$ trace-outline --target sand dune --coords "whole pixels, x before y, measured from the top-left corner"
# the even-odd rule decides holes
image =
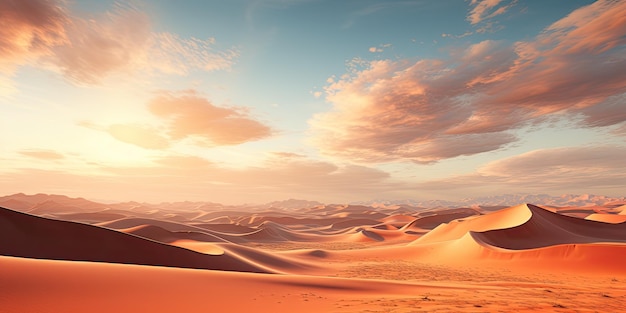
[[[0,246],[0,255],[46,259],[88,261],[167,266],[190,268],[212,269],[253,272],[268,272],[265,269],[229,256],[210,256],[185,249],[164,244],[112,230],[78,223],[46,219],[6,209],[0,207],[0,238],[12,238],[3,242]]]
[[[300,312],[327,312],[351,310],[363,311],[370,307],[369,302],[384,298],[408,297],[442,291],[463,290],[468,287],[451,284],[397,282],[290,275],[269,275],[245,273],[206,271],[113,264],[38,260],[0,257],[0,265],[3,269],[3,282],[0,286],[0,293],[3,300],[0,304],[0,312],[120,312]],[[476,290],[492,290],[498,288],[475,285]]]
[[[190,231],[184,232],[179,231],[175,232],[169,231],[156,225],[141,225],[125,229],[121,229],[118,231],[165,243],[170,243],[179,240],[192,240],[204,242],[228,242],[225,240],[217,236],[201,232],[194,232]]]
[[[531,213],[531,219],[517,226],[505,229],[496,229],[485,231],[472,231],[471,234],[477,241],[497,247],[513,250],[531,249],[555,245],[579,243],[595,243],[618,242],[626,243],[626,223],[618,224],[608,224],[561,215],[530,204],[526,206]]]
[[[128,215],[121,213],[113,212],[107,211],[94,212],[76,213],[59,213],[51,215],[53,217],[57,219],[93,224],[98,223],[105,222],[113,220],[125,218]]]
[[[454,220],[448,223],[441,224],[428,233],[416,240],[414,244],[419,244],[446,241],[460,238],[470,231],[483,231],[507,228],[517,226],[522,224],[532,217],[532,213],[525,204],[508,208],[482,216],[472,217],[464,219]]]
[[[112,229],[124,229],[144,225],[151,225],[160,227],[169,231],[196,231],[201,232],[205,229],[181,223],[169,221],[160,220],[151,218],[139,218],[131,217],[129,218],[125,218],[113,220],[95,224],[95,225]]]
[[[610,214],[599,214],[595,213],[597,214],[591,214],[585,217],[586,220],[590,220],[595,221],[609,223],[615,224],[622,223],[626,222],[626,215]]]
[[[406,228],[432,229],[436,227],[441,224],[450,222],[450,221],[476,215],[476,212],[469,213],[467,212],[455,212],[451,213],[444,213],[440,214],[436,213],[432,215],[428,216],[420,217],[416,219],[410,223],[406,225]]]
[[[247,233],[255,231],[255,228],[253,228],[236,224],[226,223],[190,223],[189,225],[200,228],[216,232],[232,234],[240,234]]]
[[[373,206],[335,204],[304,207],[227,207],[212,203],[180,202],[157,205],[133,202],[104,205],[86,200],[55,196],[18,194],[14,197],[0,197],[0,202],[18,207],[19,211],[0,209],[0,300],[0,312],[20,312],[41,311],[67,312],[132,310],[157,312],[174,311],[279,311],[308,312],[421,311],[429,312],[550,311],[560,299],[544,290],[562,290],[598,298],[578,303],[581,313],[604,309],[610,312],[620,311],[626,296],[626,223],[623,206],[591,204],[583,207],[547,207],[525,204],[512,207],[428,208],[382,204]],[[535,299],[536,303],[530,306],[516,299]],[[559,281],[542,281],[559,274]],[[607,297],[596,295],[602,289]]]

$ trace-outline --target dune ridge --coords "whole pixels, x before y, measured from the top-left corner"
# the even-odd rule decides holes
[[[45,259],[104,262],[206,269],[226,270],[235,271],[269,273],[269,270],[230,256],[210,256],[182,248],[169,245],[124,233],[89,225],[66,221],[48,219],[10,210],[5,208],[0,208],[0,238],[4,239],[0,247],[0,255]]]
[[[555,213],[531,204],[524,205],[531,212],[531,218],[520,225],[504,229],[496,229],[485,231],[470,231],[471,236],[481,243],[511,250],[518,250],[531,249],[556,245],[582,243],[604,243],[611,242],[626,243],[626,223],[609,224],[590,220],[586,220]]]
[[[248,310],[257,309],[260,302],[279,311],[283,309],[302,312],[361,312],[378,305],[379,311],[389,310],[399,297],[415,297],[416,292],[437,290],[437,295],[450,288],[446,302],[457,301],[458,295],[480,287],[487,291],[494,288],[504,295],[520,288],[525,291],[519,297],[539,288],[569,288],[577,283],[573,277],[614,277],[598,283],[602,291],[626,278],[626,224],[622,220],[622,204],[557,207],[523,204],[511,207],[427,208],[393,205],[366,206],[334,204],[300,208],[249,207],[241,208],[191,202],[170,203],[159,205],[132,203],[102,205],[84,200],[42,195],[1,197],[2,203],[16,204],[21,212],[0,208],[0,262],[13,270],[32,270],[25,287],[35,289],[41,286],[80,293],[81,289],[67,284],[53,269],[69,274],[72,268],[89,269],[95,275],[84,283],[100,282],[113,286],[122,282],[145,290],[156,290],[157,282],[133,284],[132,280],[116,280],[107,276],[111,273],[126,273],[132,277],[146,279],[143,273],[133,277],[129,272],[146,273],[152,277],[167,277],[181,284],[190,284],[195,287],[183,289],[197,297],[193,299],[174,291],[176,297],[196,304],[186,307],[190,313],[205,309],[231,310],[235,307]],[[0,312],[22,312],[26,306],[9,308],[4,300],[25,301],[25,293],[0,286]],[[556,273],[566,276],[558,287],[520,283],[535,273],[549,277]],[[60,295],[46,303],[58,311],[77,312],[84,310],[84,306],[73,306],[76,300]],[[450,311],[450,307],[436,307],[427,294],[405,303],[406,308],[422,307],[427,311]],[[363,297],[373,297],[360,307],[337,306],[346,296],[364,302]],[[224,290],[244,290],[259,297],[251,299],[239,294],[226,294]],[[210,303],[199,302],[201,291],[213,292]],[[164,299],[159,307],[145,306],[155,312],[172,306]],[[477,312],[479,307],[470,306],[463,309],[457,305],[455,312]],[[2,281],[15,281],[19,276],[0,273]],[[324,294],[326,298],[314,298],[305,293],[313,291]],[[515,283],[508,283],[502,273],[511,272]],[[300,301],[293,301],[293,290],[303,292]],[[233,288],[205,287],[216,282]],[[110,294],[112,287],[102,287],[102,295]],[[89,294],[90,299],[104,300],[104,296]],[[128,292],[135,297],[146,299],[140,292]],[[379,302],[382,294],[392,297],[386,302]],[[534,308],[540,311],[550,309],[550,304]],[[488,285],[469,283],[475,280],[483,281]],[[291,303],[291,308],[280,307],[284,303]],[[158,293],[166,298],[165,288]],[[86,203],[84,209],[74,204]],[[177,274],[188,278],[175,279]],[[272,304],[260,299],[271,299]]]

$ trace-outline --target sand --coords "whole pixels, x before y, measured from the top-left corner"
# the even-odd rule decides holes
[[[300,208],[244,208],[196,203],[174,203],[159,205],[129,203],[104,205],[83,199],[41,195],[20,195],[0,198],[0,259],[0,312],[369,312],[618,312],[626,308],[626,230],[621,207],[561,208],[524,204],[504,209],[446,208],[433,209],[340,205],[318,205]]]

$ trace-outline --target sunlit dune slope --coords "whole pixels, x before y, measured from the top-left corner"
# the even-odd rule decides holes
[[[626,223],[611,224],[588,220],[557,214],[533,205],[529,204],[525,206],[531,213],[530,219],[520,225],[504,229],[496,229],[485,231],[471,231],[472,236],[477,240],[483,243],[502,248],[516,250],[531,249],[562,244],[587,243],[626,242]]]
[[[407,246],[387,251],[391,258],[413,259],[417,261],[444,264],[469,266],[491,264],[485,262],[504,261],[500,266],[513,267],[524,267],[528,269],[567,269],[584,272],[626,273],[626,265],[622,264],[626,256],[626,223],[612,224],[581,219],[558,214],[530,204],[523,204],[485,215],[464,220],[456,220],[440,226]],[[366,252],[353,252],[366,258]]]
[[[39,312],[195,312],[337,312],[337,304],[347,299],[355,306],[350,308],[349,312],[361,312],[368,309],[368,305],[361,303],[363,299],[374,301],[383,297],[407,297],[445,290],[464,290],[465,286],[452,284],[418,283],[292,275],[271,275],[158,267],[103,263],[24,259],[0,256],[0,279],[0,311],[4,313]],[[495,287],[475,285],[471,287],[478,290],[491,290]]]
[[[483,231],[513,227],[524,223],[533,215],[526,205],[519,205],[494,212],[486,215],[470,217],[463,219],[459,219],[441,224],[428,233],[416,240],[414,243],[418,244],[438,242],[456,239],[460,238],[470,231]]]

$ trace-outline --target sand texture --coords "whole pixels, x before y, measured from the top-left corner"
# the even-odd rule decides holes
[[[154,205],[135,203],[104,204],[61,196],[20,194],[0,198],[0,312],[537,312],[619,312],[626,309],[626,223],[623,204],[563,207],[522,204],[513,207],[427,208],[406,206],[320,205],[300,207],[241,207],[185,202]]]

